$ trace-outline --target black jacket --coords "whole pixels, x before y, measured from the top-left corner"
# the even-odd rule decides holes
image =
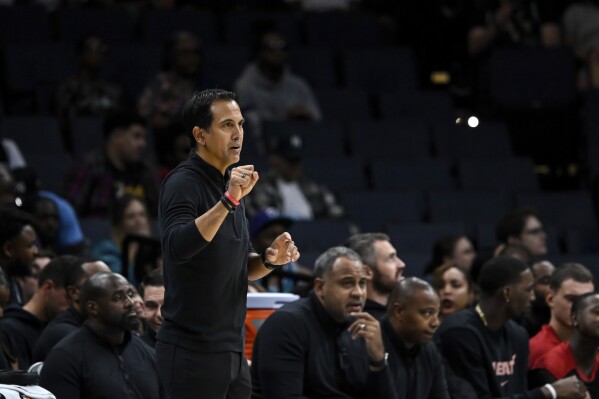
[[[33,354],[33,362],[44,361],[51,349],[61,340],[71,333],[77,330],[84,323],[84,316],[71,307],[70,308],[56,316],[47,326],[42,333],[34,347]]]
[[[428,342],[422,345],[407,349],[395,332],[388,319],[384,318],[381,324],[385,346],[389,353],[389,365],[395,384],[397,399],[450,399],[442,358],[433,342]]]
[[[364,340],[352,340],[348,330],[349,324],[334,321],[312,291],[309,297],[287,304],[272,314],[264,323],[258,332],[254,346],[251,371],[252,377],[253,398],[275,399],[296,398],[345,398],[394,399],[393,383],[388,367],[374,373],[369,370],[369,360]]]
[[[229,173],[224,176],[215,168],[204,161],[192,151],[188,159],[177,166],[164,181],[160,196],[159,216],[162,234],[162,245],[164,264],[165,301],[162,308],[163,320],[157,339],[161,341],[199,352],[210,353],[231,351],[244,352],[244,328],[248,279],[247,263],[249,253],[254,251],[250,243],[247,221],[243,204],[237,207],[234,213],[228,215],[211,242],[206,241],[199,232],[195,224],[195,219],[206,212],[219,202],[228,185]]]
[[[57,344],[47,357],[41,372],[40,385],[50,391],[59,399],[76,399],[80,398],[91,399],[117,398],[156,399],[164,397],[159,382],[154,351],[141,341],[139,337],[127,332],[125,336],[125,343],[118,349],[97,335],[93,329],[87,322],[79,330]]]
[[[2,328],[15,355],[17,356],[19,364],[19,369],[26,370],[33,362],[33,349],[35,345],[46,325],[46,323],[40,320],[30,313],[24,310],[20,306],[12,305],[5,310],[4,316],[0,322]]]

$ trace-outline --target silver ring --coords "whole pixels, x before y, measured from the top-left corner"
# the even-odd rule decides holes
[[[367,326],[363,323],[361,324],[360,325],[360,330],[362,330]]]
[[[245,173],[246,172],[242,173],[241,178],[244,179],[246,179],[244,178],[248,175]]]

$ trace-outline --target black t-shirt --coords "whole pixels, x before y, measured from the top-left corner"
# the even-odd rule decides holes
[[[246,311],[248,276],[247,266],[249,253],[255,252],[251,246],[243,202],[233,213],[227,216],[211,242],[207,242],[200,234],[194,220],[217,204],[228,186],[228,171],[224,177],[220,171],[207,163],[192,151],[188,159],[175,168],[164,181],[160,195],[159,218],[161,227],[164,270],[165,300],[162,308],[163,322],[157,336],[158,340],[199,352],[207,353],[244,351],[244,326]]]
[[[469,382],[472,387],[477,393],[479,399],[509,397],[515,399],[543,399],[545,395],[538,389],[528,391],[527,371],[528,367],[528,335],[522,327],[510,320],[499,331],[491,331],[483,323],[475,310],[468,309],[450,316],[444,320],[437,332],[437,337],[441,351],[449,366],[457,377]]]
[[[17,356],[19,364],[19,369],[26,370],[33,362],[33,349],[43,330],[47,324],[38,319],[32,314],[24,310],[20,306],[11,305],[6,310],[3,318],[0,322],[1,326],[5,333],[9,343],[15,355]]]
[[[33,362],[44,361],[50,351],[57,343],[68,335],[77,330],[84,323],[84,317],[72,307],[67,310],[57,315],[48,325],[44,330],[34,346],[33,355]]]

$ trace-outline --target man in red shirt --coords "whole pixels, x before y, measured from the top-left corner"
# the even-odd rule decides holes
[[[599,398],[599,378],[597,378],[597,372],[599,368],[599,354],[597,350],[599,346],[599,294],[591,292],[578,297],[573,301],[571,317],[573,327],[570,339],[559,344],[535,362],[534,367],[539,384],[550,383],[568,376],[574,376],[583,381],[588,391],[586,398]]]
[[[550,280],[550,291],[546,297],[547,303],[551,310],[551,318],[549,324],[543,325],[539,333],[530,339],[529,344],[530,348],[529,367],[531,367],[538,359],[560,343],[569,339],[572,331],[572,325],[570,316],[573,300],[580,295],[594,291],[594,282],[592,274],[582,265],[574,263],[567,263],[557,268]]]

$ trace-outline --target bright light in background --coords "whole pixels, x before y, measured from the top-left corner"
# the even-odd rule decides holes
[[[458,117],[455,122],[457,126],[458,125],[462,123],[462,119],[459,117]]]
[[[469,117],[467,122],[469,127],[474,128],[478,126],[479,125],[479,121],[477,117],[473,116]]]

